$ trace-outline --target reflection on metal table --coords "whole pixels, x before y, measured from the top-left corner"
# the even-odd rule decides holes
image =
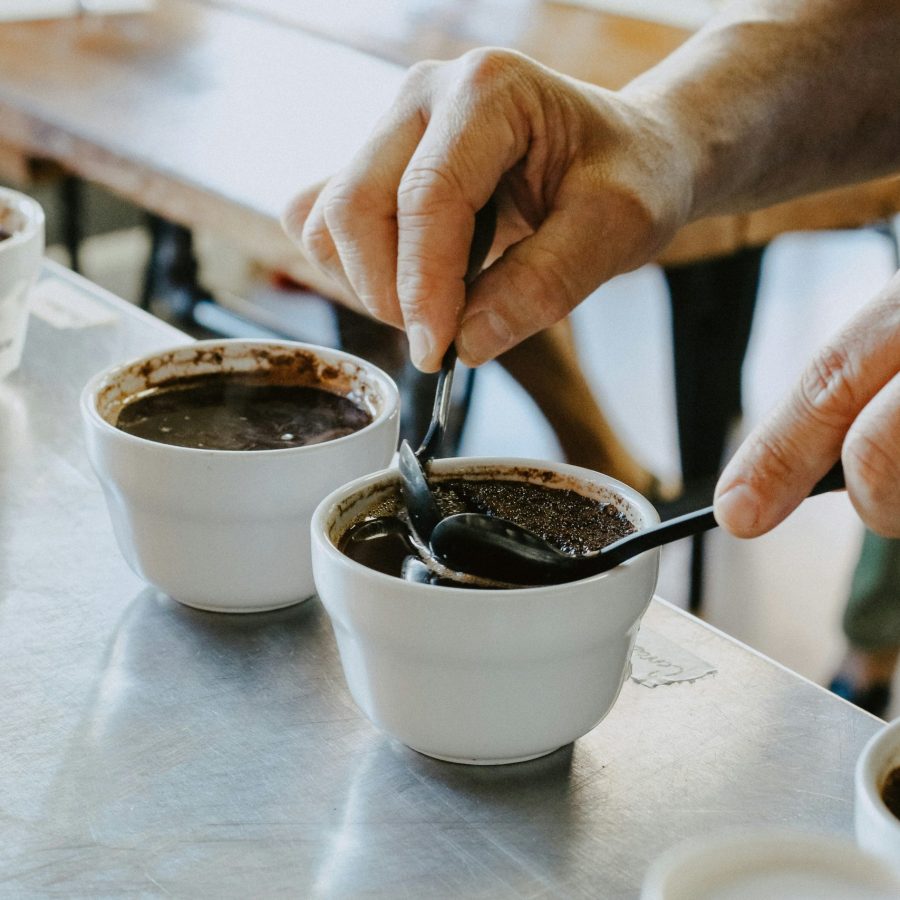
[[[328,619],[316,600],[287,610],[252,616],[210,615],[182,607],[146,587],[127,567],[115,546],[101,492],[85,457],[78,411],[78,393],[89,376],[105,365],[188,338],[49,263],[41,281],[22,368],[0,388],[0,896],[183,896],[636,897],[648,863],[676,840],[733,826],[773,824],[849,835],[852,831],[852,775],[855,758],[879,722],[662,601],[652,602],[639,639],[643,683],[629,681],[608,718],[584,739],[536,762],[486,769],[435,762],[388,740],[358,713],[346,689]],[[672,683],[684,662],[700,665],[697,680]]]

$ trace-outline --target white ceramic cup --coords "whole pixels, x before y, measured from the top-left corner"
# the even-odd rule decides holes
[[[213,340],[184,345],[125,363],[95,375],[82,391],[81,405],[89,457],[103,487],[117,540],[128,563],[145,580],[186,605],[219,612],[252,612],[281,607],[309,598],[314,592],[310,557],[309,522],[317,503],[337,486],[387,464],[396,448],[399,425],[399,396],[394,382],[377,367],[344,352],[293,342],[238,340]],[[352,434],[323,443],[285,449],[241,451],[187,448],[155,442],[120,431],[114,424],[121,408],[138,394],[179,377],[220,372],[255,372],[272,370],[290,371],[289,382],[321,387],[349,397],[372,413],[372,423]]]
[[[775,827],[767,828],[733,829],[684,841],[662,854],[649,868],[643,883],[641,900],[893,900],[900,895],[900,881],[877,859],[861,851],[849,840],[835,836],[810,834]]]
[[[855,831],[858,844],[864,849],[881,858],[900,874],[900,821],[887,807],[882,797],[882,791],[888,775],[895,769],[900,769],[900,718],[879,731],[866,745],[857,762],[855,773]]]
[[[493,591],[412,583],[368,568],[342,554],[335,544],[352,521],[395,489],[399,478],[395,469],[364,477],[331,493],[317,508],[312,521],[313,561],[317,589],[333,625],[347,682],[360,709],[380,728],[422,754],[454,762],[496,764],[520,761],[547,754],[587,733],[608,713],[630,671],[630,658],[641,618],[649,603],[657,581],[658,550],[645,553],[604,574],[568,584]],[[651,503],[627,486],[598,473],[567,465],[530,460],[470,458],[433,461],[431,475],[520,479],[570,489],[614,503],[640,528],[659,522]]]
[[[0,379],[17,369],[22,357],[28,321],[28,293],[38,274],[44,250],[44,213],[39,204],[27,195],[5,188],[0,188],[0,229],[12,236],[0,241]]]

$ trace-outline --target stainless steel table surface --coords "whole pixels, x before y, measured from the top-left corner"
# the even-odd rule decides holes
[[[648,687],[630,681],[607,719],[577,743],[535,762],[495,768],[468,767],[432,761],[384,737],[358,712],[345,686],[328,619],[317,601],[269,614],[230,616],[193,611],[158,595],[128,569],[115,545],[101,493],[84,453],[78,408],[79,390],[90,375],[105,365],[187,338],[49,263],[43,276],[73,288],[115,313],[115,322],[65,329],[32,315],[23,367],[0,387],[0,897],[124,897],[636,897],[648,863],[673,842],[734,826],[771,824],[850,835],[852,826],[852,773],[856,756],[880,722],[669,605],[655,600],[644,620],[654,631],[716,667],[717,673],[692,683]]]

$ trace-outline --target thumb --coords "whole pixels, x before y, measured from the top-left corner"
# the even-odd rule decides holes
[[[846,450],[845,440],[855,421],[897,372],[900,355],[900,281],[896,277],[886,291],[863,309],[834,339],[817,353],[805,369],[793,391],[743,443],[720,477],[715,500],[716,518],[722,526],[740,538],[763,534],[780,523],[807,495],[812,486]],[[846,466],[848,477],[848,488],[853,495],[853,467]]]

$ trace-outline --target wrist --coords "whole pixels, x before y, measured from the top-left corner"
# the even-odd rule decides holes
[[[640,188],[640,196],[658,236],[655,252],[660,251],[681,227],[695,217],[696,184],[700,165],[698,146],[676,116],[650,91],[633,92],[625,90],[611,96],[617,111],[616,119],[621,129],[620,140],[624,165],[632,182]]]

